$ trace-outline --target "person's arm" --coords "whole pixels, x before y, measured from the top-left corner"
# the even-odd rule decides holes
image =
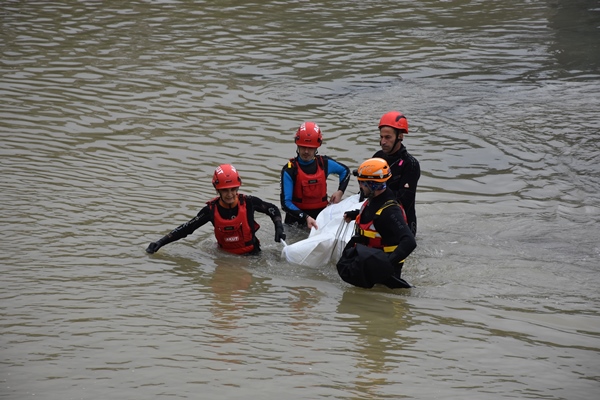
[[[350,179],[350,172],[349,168],[345,165],[334,160],[328,157],[325,157],[327,161],[328,165],[327,169],[329,174],[333,174],[338,175],[339,179],[339,185],[337,191],[332,194],[330,198],[330,203],[335,204],[340,202],[347,187],[349,183]]]
[[[278,207],[271,203],[265,201],[257,197],[253,196],[246,196],[246,199],[251,202],[254,210],[265,214],[269,216],[273,222],[275,230],[275,241],[279,242],[286,239],[282,222],[281,213]]]
[[[396,195],[396,199],[406,208],[413,206],[415,202],[416,193],[418,181],[420,177],[420,166],[418,162],[414,157],[411,156],[403,161],[403,165],[401,173],[398,179],[394,181]]]
[[[402,212],[398,206],[392,206],[384,209],[381,215],[374,222],[376,229],[380,234],[384,243],[388,242],[386,238],[394,238],[393,242],[397,242],[397,248],[387,256],[392,264],[396,265],[404,260],[417,246],[414,236],[410,230],[404,219]]]
[[[174,229],[169,233],[158,240],[149,244],[146,250],[150,254],[154,253],[165,245],[186,237],[211,220],[211,213],[210,209],[207,205],[192,219]]]

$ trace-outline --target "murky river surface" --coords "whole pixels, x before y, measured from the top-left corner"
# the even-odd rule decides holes
[[[43,1],[3,0],[0,11],[0,130],[1,272],[0,398],[83,399],[401,399],[590,399],[600,394],[600,32],[600,3],[580,0],[434,1]],[[296,150],[291,137],[301,122],[314,119],[322,127],[326,141],[319,151],[355,168],[378,149],[377,121],[392,108],[406,113],[411,129],[404,142],[423,170],[417,199],[418,247],[405,266],[405,278],[417,287],[407,290],[353,288],[341,281],[332,264],[316,268],[294,267],[281,258],[269,218],[258,213],[263,251],[259,257],[236,257],[217,251],[210,225],[150,256],[145,246],[194,216],[214,194],[209,178],[218,163],[235,163],[243,178],[242,192],[279,204],[279,171]],[[290,230],[287,241],[301,240],[306,233]],[[346,195],[359,190],[354,180]]]

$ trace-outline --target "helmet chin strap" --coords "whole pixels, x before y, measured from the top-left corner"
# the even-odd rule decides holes
[[[393,149],[395,149],[397,145],[397,144],[402,142],[402,139],[400,139],[400,135],[403,133],[398,129],[395,129],[396,133],[396,140],[394,144]]]

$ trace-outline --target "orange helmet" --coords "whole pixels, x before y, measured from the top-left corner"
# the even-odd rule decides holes
[[[397,111],[392,111],[383,115],[380,120],[378,128],[380,129],[384,126],[389,126],[396,129],[400,130],[407,134],[408,134],[408,123],[406,117],[401,113]]]
[[[357,171],[357,176],[359,181],[372,181],[382,183],[386,182],[392,175],[391,171],[387,163],[384,159],[380,158],[372,158],[363,162],[360,166]]]
[[[214,172],[212,182],[215,189],[220,189],[235,188],[241,186],[242,181],[236,169],[233,165],[227,164],[222,164],[217,167]]]
[[[305,147],[316,148],[320,147],[322,143],[322,135],[321,131],[319,127],[316,123],[312,122],[304,122],[297,131],[295,135],[295,141],[296,145]]]

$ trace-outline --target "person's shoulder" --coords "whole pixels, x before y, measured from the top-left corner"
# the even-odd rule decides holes
[[[293,171],[296,167],[295,159],[291,158],[293,159],[289,159],[283,166],[281,170],[282,172],[283,173],[287,172],[288,173]]]
[[[252,206],[258,204],[262,201],[258,198],[254,196],[247,194],[240,194],[242,193],[238,194],[239,203],[244,205],[246,206],[250,205]]]
[[[386,156],[384,152],[383,151],[383,150],[379,150],[371,157],[374,158],[384,158],[385,160]]]
[[[322,159],[328,161],[326,162],[331,162],[336,163],[340,165],[344,165],[344,164],[330,156],[324,155],[320,155],[316,157],[322,157]]]
[[[278,209],[278,208],[275,204],[256,196],[252,195],[246,195],[246,203],[251,205],[253,209],[267,209],[272,207]]]
[[[385,215],[386,217],[390,216],[394,214],[402,214],[402,211],[400,203],[392,196],[391,198],[387,198],[380,207],[380,213],[381,215]]]
[[[411,161],[413,160],[418,163],[418,162],[417,158],[410,153],[406,147],[404,147],[403,151],[405,159],[410,159]]]
[[[415,157],[407,151],[406,154],[405,159],[408,163],[412,164],[412,166],[416,168],[420,167],[420,164],[417,158]]]
[[[326,155],[318,155],[314,158],[319,158],[322,162],[323,163],[333,163],[340,164],[340,163],[330,156]]]
[[[205,206],[198,212],[197,216],[200,216],[209,213],[217,207],[219,197],[216,197],[206,202]]]
[[[295,167],[297,163],[297,159],[295,158],[290,158],[284,165],[283,169],[289,169]]]
[[[329,161],[327,160],[336,161],[330,156],[326,155],[316,154],[313,161],[319,160],[324,161]]]
[[[264,203],[263,202],[263,200],[261,198],[254,195],[246,194],[240,194],[240,198],[249,203],[258,204]]]

